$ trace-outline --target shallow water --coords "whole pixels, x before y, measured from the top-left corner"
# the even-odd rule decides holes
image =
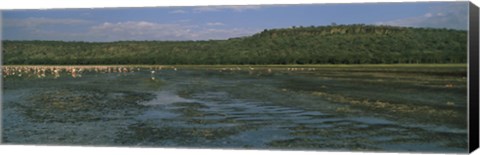
[[[153,74],[149,68],[142,68],[136,72],[118,73],[107,73],[85,72],[80,76],[63,75],[56,77],[5,77],[3,83],[3,126],[2,139],[4,143],[20,144],[85,145],[118,146],[228,148],[316,150],[345,150],[437,152],[467,152],[466,108],[466,94],[465,79],[458,76],[429,76],[418,73],[413,74],[373,72],[350,73],[329,70],[301,71],[296,72],[271,70],[229,71],[218,69],[181,69],[177,71],[169,69],[157,70]],[[444,83],[455,83],[455,88],[444,88]]]

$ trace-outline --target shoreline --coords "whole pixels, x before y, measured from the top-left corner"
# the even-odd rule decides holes
[[[251,66],[258,67],[280,67],[278,68],[285,67],[316,67],[320,68],[327,67],[340,67],[344,68],[355,67],[466,67],[469,65],[466,63],[454,63],[452,64],[284,64],[286,65],[280,64],[256,65],[246,64],[230,64],[208,65],[189,65],[185,64],[175,65],[156,65],[134,64],[112,64],[90,65],[29,65],[25,64],[17,65],[19,64],[13,65],[1,65],[1,67],[57,67],[61,68],[68,67],[81,67],[79,68],[88,67],[187,67],[185,68],[192,67],[214,67],[212,68],[219,67],[247,67]]]

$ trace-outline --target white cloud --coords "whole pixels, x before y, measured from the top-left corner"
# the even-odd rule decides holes
[[[190,11],[194,13],[210,12],[214,12],[226,10],[231,10],[236,12],[240,12],[248,10],[257,10],[263,7],[259,5],[236,5],[232,6],[201,6],[195,7]],[[189,11],[183,10],[175,10],[168,12],[171,14],[182,14],[189,13]]]
[[[412,27],[423,27],[442,28],[446,28],[466,30],[468,23],[468,3],[455,3],[441,7],[432,8],[429,12],[421,16],[413,17],[406,18],[376,23],[376,24],[383,25],[403,26]]]
[[[155,23],[144,21],[128,21],[126,22],[110,23],[108,22],[98,25],[91,27],[90,33],[100,35],[109,39],[118,39],[133,40],[146,39],[144,40],[151,39],[163,39],[170,38],[173,40],[187,38],[192,27],[184,26],[176,24],[163,24]]]
[[[200,40],[205,40],[201,38],[218,39],[225,39],[237,37],[247,36],[251,35],[260,31],[260,30],[255,29],[237,28],[233,28],[229,29],[203,29],[197,32],[191,34]]]
[[[60,19],[52,18],[44,18],[30,17],[32,18],[18,19],[4,19],[4,26],[7,27],[35,27],[45,25],[79,25],[91,23],[90,21],[78,19],[72,19],[64,18]]]
[[[16,40],[55,40],[78,41],[107,41],[130,40],[198,40],[225,39],[251,35],[260,31],[259,29],[241,28],[229,28],[222,26],[226,24],[219,22],[212,22],[198,25],[191,23],[187,20],[178,21],[170,23],[159,23],[147,21],[104,22],[93,25],[83,25],[74,29],[59,29],[55,27],[48,28],[37,26],[40,25],[50,25],[54,26],[71,25],[76,25],[86,22],[79,20],[45,20],[29,20],[29,22],[9,22],[8,26],[23,25],[23,27],[9,27],[10,30],[4,33],[5,38]]]
[[[78,27],[84,27],[94,23],[90,21],[78,19],[62,18],[53,18],[33,17],[30,18],[18,19],[5,19],[3,25],[6,30],[8,30],[3,33],[5,38],[16,40],[88,40],[88,36],[92,35],[85,32],[77,32],[82,30]],[[69,28],[74,28],[77,30],[71,31],[73,30]],[[66,30],[65,27],[69,27]]]
[[[433,16],[433,14],[431,13],[427,13],[423,16],[428,18]]]
[[[226,24],[219,22],[209,22],[205,24],[208,26],[223,26]]]
[[[206,12],[213,12],[225,10],[232,10],[237,12],[241,12],[247,10],[257,10],[263,7],[259,5],[236,5],[234,6],[203,6],[194,8],[193,11],[197,13]]]
[[[175,10],[173,11],[168,12],[171,14],[182,14],[189,13],[187,11],[183,10]]]
[[[251,35],[259,31],[255,29],[237,28],[229,28],[219,29],[208,27],[204,27],[196,25],[191,25],[184,23],[180,24],[174,23],[172,24],[156,23],[144,21],[126,21],[128,22],[110,23],[106,22],[92,27],[88,33],[98,38],[96,39],[102,41],[125,40],[197,40],[220,39],[224,39],[249,35]],[[219,25],[223,23],[216,22],[210,24]]]

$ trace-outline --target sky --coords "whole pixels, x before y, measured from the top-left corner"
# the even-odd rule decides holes
[[[2,11],[2,40],[51,40],[74,41],[105,42],[127,40],[213,40],[247,36],[260,32],[265,29],[284,28],[295,26],[319,26],[335,24],[363,24],[443,28],[466,30],[468,25],[467,21],[468,2],[411,2],[407,3],[368,3],[344,4],[260,5],[226,6],[169,7],[119,8],[73,9],[23,10],[8,10]]]

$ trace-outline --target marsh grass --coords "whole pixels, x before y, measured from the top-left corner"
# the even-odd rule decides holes
[[[62,89],[57,89],[59,90],[43,91],[33,95],[23,102],[18,102],[15,106],[21,107],[23,113],[30,119],[37,122],[72,122],[93,121],[97,121],[107,119],[117,119],[114,117],[110,117],[107,115],[114,113],[121,113],[126,114],[129,112],[119,112],[123,109],[133,107],[139,108],[138,102],[150,100],[153,98],[152,94],[127,91],[109,92],[96,89],[92,89],[88,91],[84,90]]]
[[[321,96],[332,102],[342,103],[357,107],[364,108],[370,111],[374,111],[379,113],[390,114],[397,116],[401,115],[408,119],[411,115],[416,117],[413,119],[419,119],[425,122],[434,121],[440,123],[458,123],[455,121],[461,120],[465,118],[465,114],[455,110],[451,109],[443,109],[431,106],[424,106],[412,105],[397,103],[393,103],[385,102],[377,100],[376,101],[362,100],[347,97],[340,95],[330,94],[323,92],[313,92],[313,95]],[[351,111],[348,107],[337,108],[337,112],[349,112]]]

